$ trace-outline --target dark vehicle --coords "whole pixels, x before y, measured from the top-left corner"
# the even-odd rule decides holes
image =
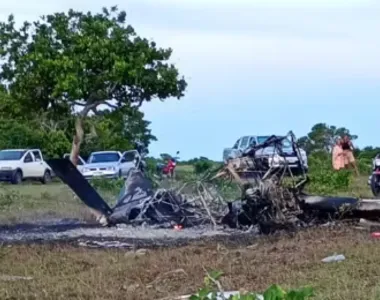
[[[373,160],[372,169],[372,173],[369,178],[368,183],[370,186],[373,194],[376,198],[380,196],[380,154],[377,154],[375,158]]]

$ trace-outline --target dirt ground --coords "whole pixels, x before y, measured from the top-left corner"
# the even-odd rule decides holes
[[[217,242],[194,242],[188,246],[150,250],[140,250],[136,252],[124,250],[99,250],[63,245],[5,246],[0,247],[0,299],[160,299],[173,295],[181,295],[195,292],[202,284],[205,270],[219,270],[226,273],[221,282],[226,290],[234,290],[242,288],[260,292],[275,282],[287,288],[296,288],[306,285],[312,285],[316,291],[316,299],[380,299],[380,287],[378,283],[380,275],[380,241],[371,238],[369,232],[347,228],[333,229],[324,228],[305,231],[292,236],[268,237],[260,239],[248,246],[242,246]],[[346,260],[339,263],[323,264],[320,259],[335,253],[346,255]],[[7,281],[5,276],[29,276],[30,280]]]

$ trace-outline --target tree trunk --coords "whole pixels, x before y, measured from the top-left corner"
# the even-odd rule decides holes
[[[79,157],[81,142],[82,144],[84,136],[83,123],[83,117],[79,115],[75,121],[75,134],[73,138],[72,145],[72,147],[70,155],[70,159],[74,166],[77,166]]]
[[[75,134],[73,138],[72,145],[72,147],[70,155],[70,159],[74,166],[77,166],[79,158],[80,148],[84,138],[83,121],[84,115],[83,117],[84,112],[84,110],[81,115],[76,118],[75,123]],[[102,225],[106,225],[107,224],[105,216],[100,212],[89,207],[90,212],[93,214],[97,221],[101,223]]]

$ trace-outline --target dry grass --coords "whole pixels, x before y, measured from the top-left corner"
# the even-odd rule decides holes
[[[195,244],[180,248],[152,250],[142,256],[119,250],[91,250],[66,246],[25,246],[0,247],[0,262],[2,275],[29,276],[34,278],[29,281],[0,282],[0,299],[158,299],[171,295],[179,295],[193,292],[201,286],[204,274],[203,267],[210,270],[221,270],[225,272],[222,282],[227,291],[242,288],[259,291],[264,289],[274,282],[286,287],[298,287],[310,284],[315,287],[317,294],[316,299],[380,299],[379,275],[380,251],[378,241],[370,239],[369,233],[351,229],[327,230],[316,229],[300,233],[293,237],[272,238],[262,239],[250,247],[224,246],[219,243]],[[319,260],[335,252],[342,253],[348,258],[341,263],[323,264]]]

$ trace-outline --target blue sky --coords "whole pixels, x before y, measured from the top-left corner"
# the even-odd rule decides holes
[[[380,145],[379,125],[380,111],[380,2],[361,0],[278,1],[270,0],[218,0],[139,0],[119,1],[115,0],[107,6],[115,4],[127,11],[129,21],[140,35],[155,40],[161,47],[172,47],[174,51],[172,60],[187,79],[189,86],[185,97],[181,100],[169,99],[164,103],[157,101],[142,106],[147,118],[152,122],[151,128],[159,140],[151,145],[150,150],[153,156],[163,152],[173,153],[180,149],[182,159],[203,155],[214,159],[221,159],[223,148],[231,146],[240,136],[250,134],[283,134],[292,129],[297,136],[305,135],[314,124],[320,122],[346,127],[359,136],[356,144],[361,147],[367,145]],[[8,14],[13,13],[18,21],[33,20],[44,14],[71,8],[96,11],[105,5],[103,1],[93,0],[31,1],[20,0],[0,2],[0,18],[4,19]]]

